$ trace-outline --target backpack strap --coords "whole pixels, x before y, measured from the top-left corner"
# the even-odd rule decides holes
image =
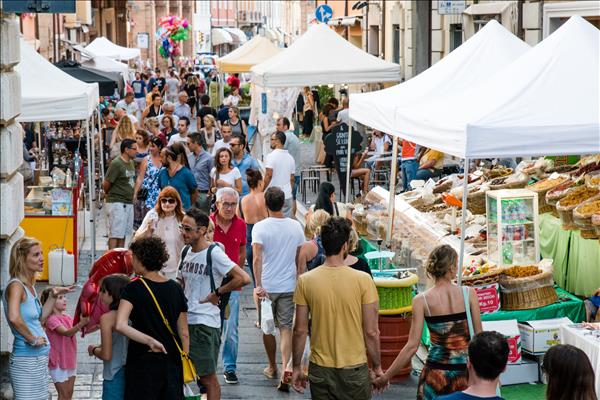
[[[216,243],[212,243],[208,248],[206,257],[207,267],[210,279],[211,292],[215,292],[216,291],[216,287],[213,274],[212,267],[212,253],[213,249],[218,245]]]
[[[178,269],[180,272],[182,269],[184,260],[191,247],[191,245],[186,245],[182,250],[179,264]]]

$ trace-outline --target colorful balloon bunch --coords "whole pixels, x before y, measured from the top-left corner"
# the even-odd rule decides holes
[[[187,19],[174,16],[166,16],[161,18],[158,22],[159,27],[155,33],[157,41],[159,41],[160,45],[159,52],[163,58],[175,57],[181,55],[180,42],[189,38],[190,25]]]

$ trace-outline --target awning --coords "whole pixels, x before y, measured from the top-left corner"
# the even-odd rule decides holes
[[[489,2],[474,4],[465,9],[463,13],[469,15],[494,15],[501,14],[511,5],[512,1],[506,1],[502,2]]]
[[[333,26],[352,26],[361,21],[361,16],[354,16],[352,17],[341,17],[332,19],[327,22],[328,25]]]
[[[211,31],[212,41],[212,45],[215,46],[222,44],[226,44],[233,43],[233,39],[231,34],[227,31],[225,29],[219,28],[213,28]]]
[[[247,37],[245,33],[241,30],[239,28],[235,28],[225,27],[224,29],[228,32],[229,32],[231,36],[233,39],[233,43],[239,44],[244,43],[247,41]]]

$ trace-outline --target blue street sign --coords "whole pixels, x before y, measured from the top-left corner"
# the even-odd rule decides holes
[[[333,12],[332,8],[328,5],[326,4],[322,4],[324,5],[321,5],[316,9],[315,14],[317,21],[321,22],[322,23],[327,23],[333,16]]]
[[[27,13],[76,13],[76,5],[75,0],[2,0],[2,8],[4,12]]]

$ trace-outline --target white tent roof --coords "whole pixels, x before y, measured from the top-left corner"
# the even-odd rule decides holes
[[[396,108],[418,104],[428,104],[431,100],[452,95],[458,91],[463,91],[473,87],[477,87],[491,75],[505,67],[529,50],[530,46],[519,39],[495,20],[491,20],[477,33],[445,57],[428,69],[415,77],[401,84],[385,89],[367,93],[350,95],[350,117],[363,124],[388,133],[397,132],[403,128],[395,122],[393,116]]]
[[[582,154],[600,152],[600,31],[581,17],[575,15],[538,45],[490,78],[483,84],[461,93],[434,101],[424,106],[398,107],[394,116],[395,125],[400,129],[402,137],[456,156],[473,158],[496,157]]]
[[[325,24],[317,24],[312,26],[288,48],[277,55],[252,68],[252,82],[264,87],[286,87],[327,84],[346,83],[358,83],[396,81],[400,80],[400,66],[383,60],[366,53],[343,38]]]
[[[129,70],[127,65],[121,62],[111,59],[107,57],[98,56],[88,60],[82,61],[82,66],[87,69],[100,72],[100,73],[105,72],[120,73],[125,80],[125,81],[129,81]]]
[[[218,59],[217,64],[219,70],[229,73],[233,73],[248,72],[251,67],[279,53],[281,49],[272,44],[271,41],[264,37],[260,36],[255,36],[251,40],[225,56]]]
[[[99,92],[97,83],[89,84],[74,78],[53,65],[39,54],[21,38],[20,41],[21,61],[14,69],[21,75],[21,92],[22,100],[21,113],[17,121],[24,122],[80,120],[85,119],[91,115],[98,104]]]
[[[85,49],[96,56],[102,56],[115,59],[128,60],[140,57],[140,49],[123,47],[113,43],[104,37],[98,37],[91,42]]]

